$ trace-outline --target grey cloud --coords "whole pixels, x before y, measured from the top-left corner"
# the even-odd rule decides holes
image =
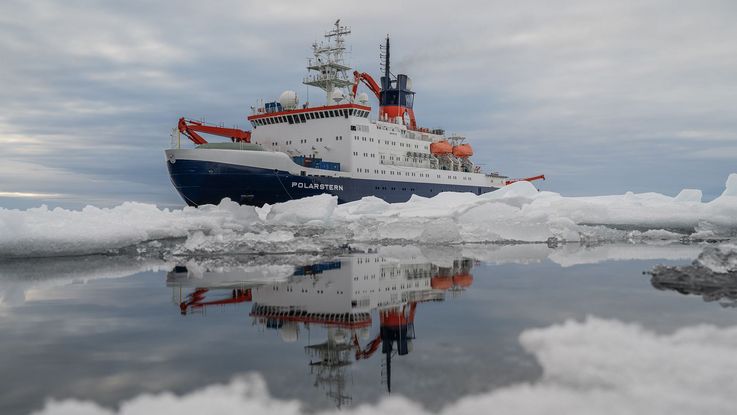
[[[276,97],[283,89],[295,89],[304,97],[306,89],[300,84],[309,47],[338,16],[353,27],[351,62],[369,73],[378,71],[377,47],[385,33],[393,35],[394,70],[410,73],[418,91],[416,103],[419,122],[468,135],[477,149],[476,160],[516,177],[545,171],[553,180],[543,186],[566,193],[620,193],[626,190],[655,190],[673,194],[683,187],[704,187],[706,197],[715,196],[732,167],[737,120],[731,110],[737,106],[737,29],[733,24],[737,7],[730,1],[676,2],[653,0],[625,2],[572,1],[562,5],[542,1],[446,3],[427,8],[423,2],[354,4],[349,10],[338,1],[261,3],[228,1],[213,8],[196,2],[6,2],[1,6],[0,51],[5,58],[0,74],[6,87],[0,92],[0,143],[4,146],[3,162],[33,163],[48,169],[63,169],[116,183],[109,189],[112,204],[148,193],[153,201],[175,204],[160,156],[177,118],[182,115],[244,127],[249,106],[258,98]],[[13,177],[3,170],[0,191],[45,191],[80,194],[80,203],[95,190],[62,182],[49,191],[43,178]]]

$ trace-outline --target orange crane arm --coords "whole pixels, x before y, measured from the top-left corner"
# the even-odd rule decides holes
[[[367,73],[361,73],[357,71],[353,71],[355,81],[352,90],[352,94],[355,98],[359,82],[363,82],[374,94],[380,101],[380,97],[381,89],[374,79]]]
[[[417,306],[417,302],[410,302],[409,316],[405,317],[404,313],[406,309],[406,306],[402,308],[402,312],[391,311],[384,315],[382,315],[382,326],[386,323],[397,325],[405,325],[414,323]],[[369,358],[377,351],[383,340],[380,332],[375,338],[368,343],[364,349],[361,349],[358,338],[354,333],[353,342],[355,350],[355,359],[357,360]]]
[[[530,182],[538,180],[545,180],[545,176],[543,175],[539,175],[537,176],[525,178],[511,179],[506,181],[505,184],[506,185],[521,181],[526,181]]]
[[[366,347],[362,350],[359,343],[357,336],[355,334],[354,336],[355,358],[357,360],[366,359],[372,356],[378,349],[382,342],[381,334],[379,333],[372,341],[368,343]]]
[[[250,143],[251,136],[251,132],[233,128],[227,128],[211,125],[196,121],[186,119],[182,117],[179,119],[178,126],[179,131],[196,144],[206,144],[207,142],[198,132],[230,138],[233,142],[243,142]]]
[[[207,301],[202,301],[205,299],[205,295],[209,290],[206,288],[197,288],[190,296],[189,300],[180,303],[180,312],[185,315],[188,308],[192,309],[201,308],[212,305],[217,305],[234,304],[244,302],[250,302],[252,299],[252,294],[250,289],[242,290],[234,290],[232,297],[217,300]]]

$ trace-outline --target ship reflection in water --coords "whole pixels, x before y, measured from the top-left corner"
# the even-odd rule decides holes
[[[428,262],[425,257],[401,256],[388,256],[370,253],[343,257],[330,261],[295,267],[290,276],[271,276],[271,281],[264,281],[263,270],[225,273],[205,272],[198,279],[184,266],[178,266],[167,275],[167,284],[174,288],[174,297],[179,306],[181,314],[204,313],[208,307],[251,302],[250,316],[254,323],[266,329],[277,330],[285,343],[299,340],[301,330],[308,333],[308,344],[304,347],[315,386],[321,388],[339,407],[352,401],[346,386],[346,368],[359,360],[369,360],[380,351],[381,377],[380,381],[390,393],[392,386],[392,358],[408,355],[412,351],[415,334],[414,320],[423,303],[444,301],[447,295],[458,295],[473,284],[471,270],[474,264],[473,260],[461,258],[446,260],[440,265]],[[309,340],[310,329],[323,326],[324,338],[316,342]],[[372,327],[378,321],[378,328]]]

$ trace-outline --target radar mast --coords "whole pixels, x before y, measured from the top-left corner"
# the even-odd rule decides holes
[[[346,94],[342,93],[338,96],[332,92],[337,88],[345,88],[353,85],[353,80],[349,78],[348,74],[351,69],[351,67],[345,65],[344,57],[345,45],[345,36],[351,33],[350,27],[340,25],[340,18],[334,24],[335,27],[324,35],[326,40],[321,42],[316,42],[312,45],[314,57],[309,59],[307,69],[316,73],[311,72],[303,79],[303,84],[320,88],[326,91],[326,98],[327,106],[339,102]]]

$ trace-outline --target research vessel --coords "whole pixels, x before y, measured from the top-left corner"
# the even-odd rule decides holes
[[[543,175],[516,180],[496,173],[485,173],[470,160],[474,150],[464,137],[446,133],[442,130],[419,127],[413,110],[415,94],[410,76],[391,73],[389,36],[381,47],[381,77],[378,83],[367,73],[354,70],[345,61],[346,39],[352,30],[337,20],[322,42],[314,42],[303,84],[325,91],[325,103],[315,105],[309,102],[300,103],[296,92],[288,90],[272,101],[259,100],[247,118],[253,130],[247,131],[181,118],[172,135],[172,148],[165,151],[170,178],[175,188],[188,205],[218,204],[225,197],[242,204],[262,206],[327,193],[335,195],[341,204],[374,195],[388,202],[405,202],[413,195],[429,197],[448,191],[481,194],[492,191],[516,181],[544,179]],[[373,115],[368,93],[357,91],[363,83],[378,102],[378,112]],[[230,142],[210,143],[200,134],[209,134],[230,138]],[[182,135],[194,142],[195,148],[182,148]]]

